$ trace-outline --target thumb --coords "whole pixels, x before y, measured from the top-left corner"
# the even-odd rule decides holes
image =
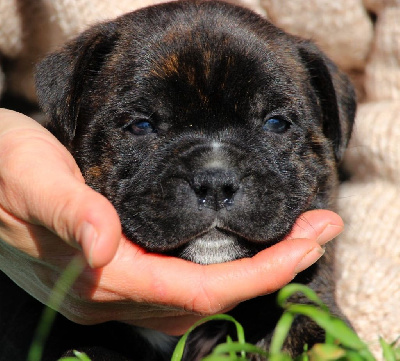
[[[3,126],[0,130],[0,203],[10,214],[29,224],[40,225],[54,233],[71,246],[81,248],[89,264],[93,267],[101,267],[111,261],[117,249],[121,236],[121,228],[119,218],[114,208],[108,200],[85,184],[79,169],[71,155],[59,141],[45,129],[29,118],[17,113],[11,112],[5,113],[8,120],[13,119],[7,123],[3,121],[4,112],[2,110],[0,117]]]
[[[60,173],[59,178],[55,176],[51,182],[50,187],[46,188],[46,183],[42,183],[41,189],[37,188],[32,197],[42,197],[40,202],[33,201],[28,209],[30,219],[34,222],[44,226],[55,233],[67,243],[74,247],[82,249],[84,256],[91,267],[95,268],[104,266],[110,262],[116,253],[121,237],[121,228],[119,218],[114,208],[107,199],[70,175]],[[42,204],[39,209],[33,205]],[[54,183],[58,185],[51,188]]]

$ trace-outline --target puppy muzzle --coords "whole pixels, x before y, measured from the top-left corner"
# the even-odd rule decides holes
[[[197,197],[199,209],[206,208],[212,209],[218,211],[225,208],[225,209],[230,210],[234,206],[235,196],[240,187],[240,182],[236,171],[220,168],[204,168],[194,174],[191,184],[191,186]]]

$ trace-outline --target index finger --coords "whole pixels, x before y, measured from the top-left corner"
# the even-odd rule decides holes
[[[83,177],[75,161],[70,153],[51,133],[31,119],[19,113],[0,108],[0,199],[1,207],[10,217],[16,227],[10,227],[10,234],[14,233],[17,226],[26,230],[26,237],[12,238],[14,246],[20,249],[40,249],[45,253],[48,246],[42,238],[34,237],[36,226],[42,226],[59,237],[70,246],[82,248],[87,261],[94,267],[104,266],[112,259],[117,249],[121,234],[120,222],[116,211],[108,200],[85,184]]]
[[[93,294],[93,298],[100,298],[105,295],[100,292],[102,287],[106,288],[112,285],[118,285],[118,293],[131,300],[183,309],[189,313],[208,314],[217,313],[238,303],[254,297],[274,292],[292,280],[297,272],[298,265],[310,251],[321,248],[318,239],[323,236],[323,232],[329,224],[335,225],[338,235],[341,231],[343,224],[339,216],[332,212],[320,210],[309,212],[304,215],[305,223],[299,222],[294,228],[290,236],[277,244],[264,250],[253,257],[225,263],[204,266],[180,259],[168,256],[148,253],[126,240],[121,245],[114,260],[102,270],[102,275],[99,281],[98,288]],[[308,237],[303,239],[296,238],[297,234]],[[329,237],[333,236],[330,230]]]

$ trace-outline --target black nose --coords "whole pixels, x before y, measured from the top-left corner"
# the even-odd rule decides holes
[[[234,205],[234,197],[240,186],[238,178],[234,171],[217,168],[215,169],[207,169],[200,171],[195,174],[191,185],[197,197],[199,209],[205,207],[213,209],[217,211],[223,208],[230,210]]]

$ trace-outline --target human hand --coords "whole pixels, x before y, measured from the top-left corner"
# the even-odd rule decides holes
[[[31,119],[3,108],[0,112],[0,267],[16,284],[45,304],[55,282],[73,257],[82,254],[89,264],[67,295],[59,311],[72,321],[83,324],[93,324],[111,320],[117,320],[174,334],[181,334],[202,316],[222,312],[247,299],[273,292],[290,282],[296,274],[316,261],[323,253],[321,246],[341,232],[343,224],[339,216],[332,212],[321,210],[307,212],[299,219],[292,232],[286,239],[251,258],[220,264],[203,266],[169,256],[148,253],[122,236],[118,215],[110,203],[102,196],[84,184],[84,180],[72,156],[49,132]]]

